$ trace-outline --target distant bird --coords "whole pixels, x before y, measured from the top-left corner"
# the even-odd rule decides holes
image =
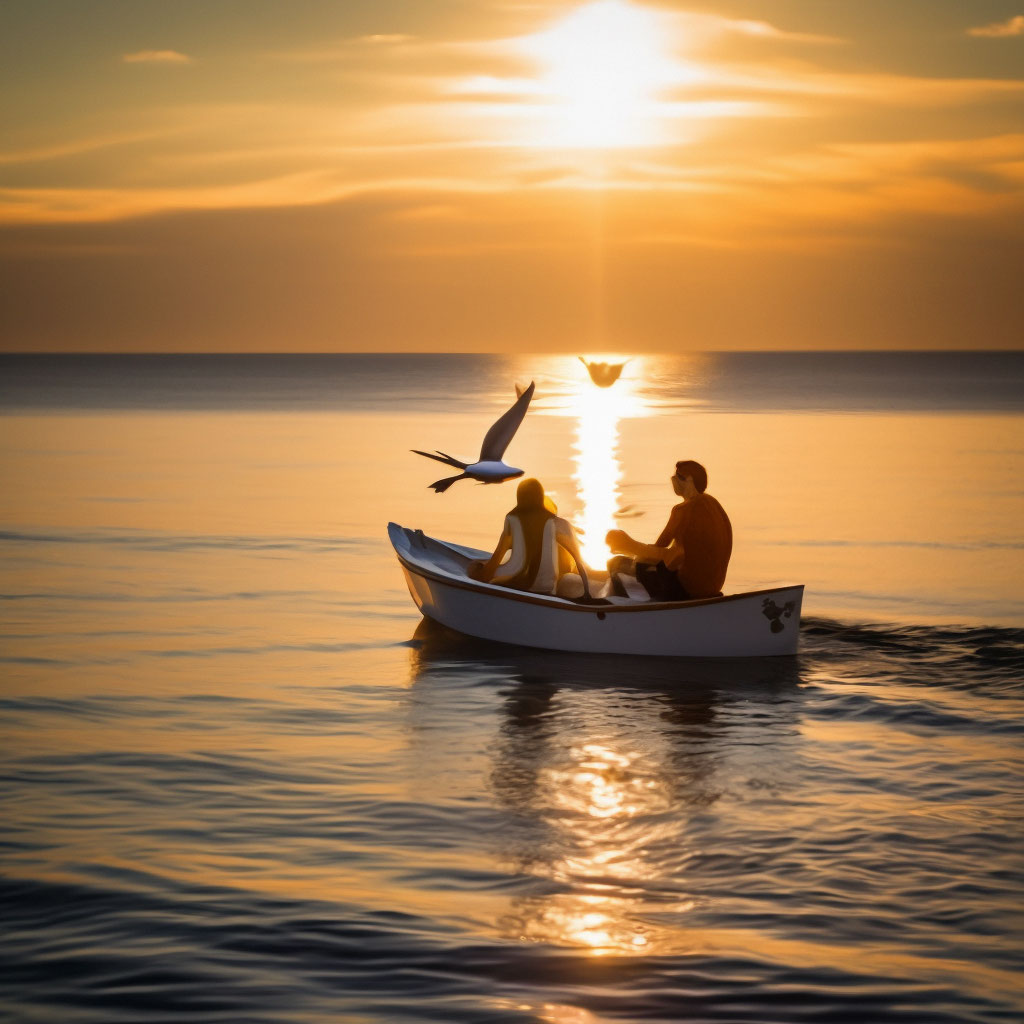
[[[634,504],[629,504],[623,506],[616,510],[613,514],[615,518],[635,518],[644,515],[643,511],[637,510]]]
[[[532,383],[520,393],[515,403],[489,429],[482,443],[479,460],[475,463],[468,464],[438,450],[435,454],[413,449],[412,452],[462,470],[461,474],[438,480],[429,485],[437,493],[443,493],[455,482],[462,479],[474,479],[484,484],[496,483],[522,476],[524,471],[507,465],[502,461],[504,453],[524,418],[536,385]]]
[[[598,386],[604,388],[610,387],[618,380],[623,368],[628,360],[622,363],[588,362],[582,357],[578,357],[588,371],[593,382]]]

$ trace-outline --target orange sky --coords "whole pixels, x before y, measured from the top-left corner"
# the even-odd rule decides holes
[[[0,343],[4,350],[597,351],[798,348],[1016,348],[1024,336],[1024,6],[992,0],[864,0],[855,4],[799,0],[709,0],[699,5],[441,0],[176,1],[24,2],[0,7]]]

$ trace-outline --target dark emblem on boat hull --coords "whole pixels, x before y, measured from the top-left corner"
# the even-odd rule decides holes
[[[795,605],[793,601],[786,602],[784,606],[780,607],[770,598],[765,598],[762,605],[762,613],[770,622],[770,628],[773,633],[780,633],[785,627],[783,619],[789,619],[792,615]]]

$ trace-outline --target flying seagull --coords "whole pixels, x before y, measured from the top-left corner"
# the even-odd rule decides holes
[[[437,493],[443,493],[455,482],[462,479],[473,479],[483,483],[498,483],[523,475],[524,471],[507,465],[502,461],[504,453],[524,418],[534,392],[535,385],[532,381],[527,388],[520,393],[515,403],[491,427],[485,436],[477,463],[468,464],[439,451],[434,454],[417,450],[412,451],[423,456],[462,470],[461,474],[438,480],[429,485]]]
[[[587,369],[593,382],[599,387],[606,388],[614,384],[618,379],[627,361],[615,364],[604,362],[587,362],[581,355],[579,359]]]

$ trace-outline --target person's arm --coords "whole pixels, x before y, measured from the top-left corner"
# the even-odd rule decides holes
[[[685,551],[682,545],[674,544],[666,550],[667,555],[663,556],[663,560],[668,568],[674,571],[679,571],[683,565],[685,560]]]
[[[678,529],[682,514],[682,504],[674,506],[665,527],[654,544],[659,547],[670,547],[675,538],[678,534]]]
[[[623,554],[645,563],[655,564],[660,561],[681,560],[682,554],[681,548],[667,544],[644,544],[632,538],[624,530],[610,530],[606,536],[606,542],[613,553]],[[664,537],[668,530],[667,526],[659,541]]]
[[[591,597],[589,581],[582,555],[579,549],[578,543],[570,524],[566,523],[564,530],[556,530],[556,539],[559,544],[568,551],[575,561],[579,574],[583,583],[585,597]]]
[[[486,562],[478,561],[471,562],[467,569],[467,574],[473,579],[483,582],[490,582],[506,554],[512,546],[512,535],[506,520],[502,534],[492,555]]]
[[[643,561],[655,563],[659,560],[664,562],[668,568],[676,570],[682,565],[684,558],[684,551],[682,545],[678,543],[677,538],[680,532],[680,525],[683,515],[683,505],[679,504],[673,508],[667,523],[654,545],[649,548],[646,556],[642,558]]]

